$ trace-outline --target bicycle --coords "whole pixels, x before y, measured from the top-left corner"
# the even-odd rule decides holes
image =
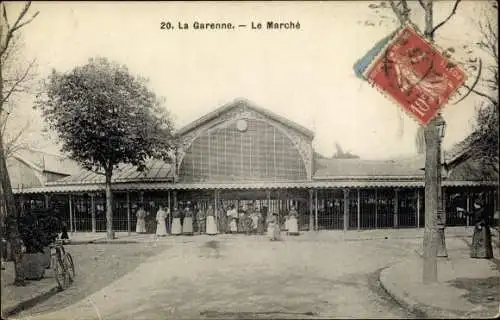
[[[75,276],[75,269],[73,260],[71,254],[64,249],[63,242],[62,240],[56,240],[54,244],[50,246],[51,252],[51,266],[54,271],[54,275],[58,284],[59,289],[62,290],[67,289],[72,282]]]

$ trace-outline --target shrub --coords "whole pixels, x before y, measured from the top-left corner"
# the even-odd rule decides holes
[[[19,230],[20,236],[26,249],[26,253],[32,253],[43,252],[43,249],[55,241],[58,235],[59,227],[59,220],[56,216],[54,211],[50,209],[37,209],[27,211],[26,214],[19,219]]]

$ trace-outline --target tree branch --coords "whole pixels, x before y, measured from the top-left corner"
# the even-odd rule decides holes
[[[487,99],[492,103],[496,105],[498,105],[498,101],[489,95],[479,91],[472,87],[470,87],[466,85],[463,86],[466,88],[477,95],[478,95]]]
[[[8,119],[11,114],[11,112],[3,110],[2,113],[6,115],[1,118],[0,119],[0,127],[1,125],[0,132],[0,136],[3,137],[5,133],[6,128],[8,121]]]
[[[22,10],[19,15],[12,27],[8,27],[6,32],[5,39],[5,43],[3,43],[1,48],[0,49],[0,57],[2,57],[9,46],[9,44],[15,32],[19,29],[33,21],[39,13],[39,11],[35,12],[33,16],[25,22],[21,22],[22,20],[26,15],[31,5],[31,2],[29,1]],[[5,4],[3,4],[4,17],[7,22],[6,13]]]
[[[6,24],[7,30],[11,29],[10,28],[10,27],[7,15],[6,10],[5,4],[2,4],[2,11],[4,19]]]
[[[448,17],[438,24],[432,29],[431,34],[433,36],[436,30],[444,25],[447,21],[451,19],[451,18],[456,12],[457,8],[459,4],[462,0],[456,0],[453,8],[451,12]],[[418,1],[420,2],[422,0]]]
[[[424,5],[423,0],[418,0],[419,3],[422,8],[425,9],[425,3]]]
[[[32,60],[31,62],[20,77],[14,81],[14,84],[7,91],[3,96],[1,101],[2,105],[7,102],[12,93],[16,92],[17,88],[26,78],[29,74],[30,71],[35,63],[35,60]]]
[[[7,141],[5,141],[4,148],[4,150],[6,158],[7,158],[15,152],[19,150],[25,149],[28,145],[26,143],[22,143],[19,141],[23,135],[29,127],[31,123],[31,121],[27,121],[23,127],[12,137]]]
[[[395,14],[400,22],[401,25],[405,25],[408,20],[409,9],[408,8],[407,1],[403,0],[399,3],[403,6],[403,9],[399,9],[395,2],[391,0],[389,2],[391,6],[392,10]]]
[[[497,44],[498,46],[497,32],[492,27],[490,19],[487,19],[486,26],[480,22],[479,25],[479,29],[484,40],[479,43],[480,48],[484,51],[490,55],[498,62],[498,51]]]
[[[464,83],[464,88],[465,86],[468,90],[468,92],[457,101],[453,105],[457,104],[463,100],[468,96],[469,96],[472,91],[473,93],[473,91],[480,79],[480,78],[482,71],[482,61],[479,57],[479,64],[478,73],[475,80],[474,81],[473,85],[471,87],[467,87]]]

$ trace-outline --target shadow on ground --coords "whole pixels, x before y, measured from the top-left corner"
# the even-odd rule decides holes
[[[140,244],[83,244],[71,246],[67,249],[72,255],[75,262],[76,275],[74,283],[66,290],[51,295],[30,308],[22,311],[19,315],[24,316],[34,314],[59,310],[71,305],[98,291],[135,269],[139,264],[169,248],[166,246],[160,246]]]
[[[468,291],[462,296],[466,299],[472,303],[480,305],[492,310],[493,314],[497,310],[499,303],[499,277],[492,277],[484,279],[460,278],[447,282],[457,288],[462,289]]]

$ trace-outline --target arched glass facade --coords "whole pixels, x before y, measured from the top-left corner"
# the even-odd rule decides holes
[[[195,139],[187,150],[180,167],[179,177],[180,181],[187,182],[230,181],[238,182],[247,181],[305,181],[307,177],[306,170],[302,157],[293,142],[280,130],[265,121],[252,119],[245,119],[244,128],[237,128],[237,121],[233,122],[226,126],[207,131]]]

